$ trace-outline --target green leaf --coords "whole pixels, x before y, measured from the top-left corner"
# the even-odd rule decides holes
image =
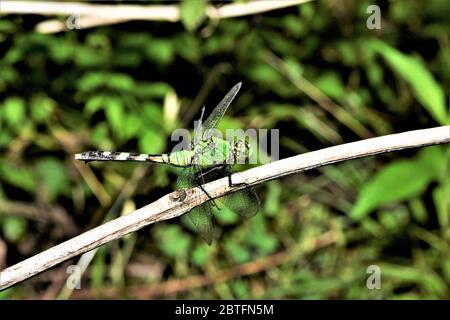
[[[164,150],[165,142],[159,132],[157,132],[150,130],[146,130],[144,134],[141,137],[139,141],[139,151],[143,153],[160,153]]]
[[[135,114],[130,114],[126,116],[125,117],[124,122],[125,122],[123,135],[125,140],[135,137],[139,131],[140,131],[142,122],[140,116],[139,116]]]
[[[448,116],[446,108],[445,97],[444,91],[432,75],[427,69],[423,62],[419,58],[407,55],[401,52],[381,41],[374,41],[372,44],[373,48],[384,58],[394,71],[400,75],[403,79],[409,83],[413,90],[415,97],[437,122],[443,125],[448,124]]]
[[[105,74],[101,72],[89,72],[81,77],[77,82],[77,86],[80,91],[85,93],[93,91],[97,89],[100,89],[104,84],[105,78]]]
[[[42,122],[48,120],[50,116],[54,111],[56,109],[57,105],[55,101],[49,97],[45,95],[40,95],[33,97],[33,98],[30,105],[31,109],[31,115],[34,120],[38,122]]]
[[[187,30],[192,31],[196,29],[201,23],[204,19],[206,15],[205,13],[206,5],[206,1],[202,0],[186,0],[181,3],[180,9],[181,19],[183,24]]]
[[[280,80],[280,76],[279,73],[270,66],[266,64],[258,64],[248,70],[249,74],[249,76],[253,81],[269,85],[271,85],[276,82]]]
[[[85,114],[89,116],[91,116],[96,112],[101,109],[105,107],[105,102],[108,98],[108,96],[103,94],[99,94],[91,97],[89,99],[86,103],[84,109]]]
[[[15,216],[11,216],[5,218],[2,224],[2,227],[5,238],[9,241],[14,243],[18,241],[25,235],[27,227],[27,224],[25,219],[21,217]]]
[[[22,50],[13,47],[7,51],[2,60],[7,63],[9,64],[13,64],[23,59],[23,55],[24,55]],[[7,69],[8,68],[4,68],[6,71]],[[2,72],[3,70],[3,66],[2,67]],[[11,71],[8,72],[11,73]]]
[[[366,68],[367,75],[368,79],[373,86],[379,86],[383,85],[383,69],[374,61],[370,61],[370,63],[367,63]]]
[[[23,99],[18,97],[9,97],[5,99],[3,109],[3,114],[7,122],[11,127],[15,128],[19,126],[23,122],[25,115],[25,103]]]
[[[122,132],[124,117],[123,107],[121,101],[117,100],[119,99],[110,98],[105,101],[106,105],[106,107],[105,111],[107,120],[114,132],[118,137],[122,137]]]
[[[0,20],[0,32],[5,33],[13,33],[17,28],[18,27],[17,24],[12,21],[9,21],[5,19],[1,19],[3,20]]]
[[[357,62],[357,60],[356,49],[354,43],[353,44],[351,40],[342,40],[336,44],[337,48],[337,49],[340,54],[340,57],[344,65],[351,66],[355,66]]]
[[[419,153],[419,157],[418,161],[420,161],[423,169],[429,172],[431,176],[433,176],[436,181],[439,181],[446,178],[443,176],[443,172],[445,172],[448,161],[448,157],[446,154],[448,148],[444,146],[430,146],[421,149]]]
[[[196,246],[192,253],[192,261],[195,265],[200,266],[204,266],[208,262],[209,252],[209,248],[210,248],[206,243],[202,242]]]
[[[232,260],[237,263],[244,263],[250,260],[251,256],[249,250],[233,239],[228,239],[225,243],[225,250],[227,254],[231,256]]]
[[[106,65],[110,59],[108,55],[106,54],[104,50],[99,50],[95,48],[92,48],[81,45],[79,45],[73,50],[74,56],[74,62],[80,67],[100,67]]]
[[[109,149],[113,146],[110,140],[110,137],[106,123],[102,122],[103,123],[100,123],[92,130],[91,137],[92,142],[101,149]]]
[[[37,163],[35,168],[39,180],[43,185],[47,193],[50,201],[56,199],[58,195],[70,189],[70,184],[68,178],[66,174],[66,169],[64,165],[59,161],[53,158],[41,158]]]
[[[283,191],[280,184],[276,181],[272,181],[268,183],[268,191],[265,198],[264,207],[264,211],[267,215],[271,217],[276,216],[278,212],[279,214],[280,208],[280,198]]]
[[[408,161],[402,160],[393,163],[385,167],[372,178],[363,188],[359,195],[356,203],[350,213],[351,218],[356,219],[360,219],[367,215],[372,210],[377,208],[382,205],[405,200],[413,197],[421,193],[432,180],[432,176],[428,170],[425,170],[419,161]]]
[[[400,230],[407,225],[408,221],[409,215],[405,207],[401,207],[392,209],[379,212],[379,220],[386,230],[393,232]]]
[[[340,101],[344,94],[345,90],[344,86],[340,77],[334,72],[327,72],[320,76],[316,81],[316,86],[323,92],[328,96],[339,101]]]
[[[135,92],[139,97],[144,98],[163,98],[171,88],[167,83],[161,82],[155,82],[151,83],[147,82],[142,82],[136,85]]]
[[[50,46],[49,50],[49,54],[52,59],[58,63],[64,63],[70,60],[74,56],[74,52],[75,48],[72,42],[68,40],[66,40],[59,38],[55,43],[55,44]]]
[[[191,62],[197,62],[200,58],[202,54],[200,50],[201,47],[199,39],[193,35],[189,33],[182,33],[174,39],[176,49],[179,55],[185,59]]]
[[[450,188],[450,181],[447,179],[447,185],[439,185],[433,192],[433,201],[436,207],[439,224],[442,230],[448,230],[450,225],[450,217],[449,213],[450,203],[450,198],[449,194]]]
[[[306,25],[305,21],[304,21],[297,16],[292,14],[286,16],[282,18],[282,23],[287,32],[295,37],[298,37],[304,35],[306,30],[307,30],[305,25]]]
[[[19,73],[12,67],[7,65],[3,65],[2,68],[0,75],[0,91],[1,91],[5,90],[6,86],[6,84],[11,84],[17,81],[20,77]]]
[[[421,224],[425,224],[427,222],[428,216],[426,208],[423,202],[420,198],[413,198],[409,203],[409,208],[410,206],[411,213],[415,220]]]
[[[146,102],[142,107],[142,116],[143,126],[155,131],[162,129],[164,127],[163,123],[164,115],[163,117],[163,112],[160,104],[152,102]]]
[[[12,295],[15,290],[15,289],[11,287],[11,288],[6,289],[1,291],[0,294],[0,300],[5,300],[10,299],[11,296],[12,298]]]
[[[446,295],[448,291],[444,280],[437,274],[431,270],[424,269],[419,269],[412,267],[393,264],[386,264],[384,263],[380,265],[383,277],[386,277],[386,279],[393,280],[405,284],[410,284],[415,283],[419,285],[426,291],[431,292],[436,295],[442,297]]]
[[[230,283],[233,293],[235,297],[233,298],[242,299],[248,299],[248,298],[250,295],[250,290],[246,281],[245,280],[241,280],[237,279],[236,280],[231,283]]]
[[[175,225],[165,225],[164,227],[160,228],[156,234],[158,246],[160,250],[170,257],[176,259],[187,254],[191,243],[191,239],[185,234],[179,226]]]
[[[117,50],[113,56],[112,57],[112,64],[117,67],[122,67],[138,69],[139,67],[142,63],[143,58],[143,54],[140,52],[135,52],[128,50],[122,50],[124,51]]]
[[[274,235],[270,234],[266,228],[265,220],[263,215],[257,215],[252,219],[250,221],[250,227],[246,231],[245,242],[253,247],[258,249],[262,253],[260,254],[266,255],[272,253],[276,248],[278,244],[278,239]]]
[[[8,146],[11,142],[13,138],[10,133],[5,130],[0,130],[0,146]]]
[[[12,185],[20,188],[25,190],[29,192],[35,192],[35,188],[36,184],[35,177],[31,169],[17,165],[14,165],[9,162],[5,161],[0,161],[0,179]]]
[[[160,64],[165,65],[169,64],[173,59],[174,55],[174,51],[173,46],[171,41],[160,39],[156,39],[158,40],[153,40],[148,43],[146,47],[146,53],[147,57]]]
[[[107,83],[108,87],[114,90],[121,91],[130,91],[134,89],[135,87],[135,83],[133,79],[129,76],[125,74],[117,73],[113,73],[115,74],[110,74],[106,83]]]

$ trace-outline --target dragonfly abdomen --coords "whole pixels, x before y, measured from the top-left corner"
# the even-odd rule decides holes
[[[175,166],[185,167],[191,165],[192,161],[192,152],[188,151],[182,151],[164,154],[156,154],[134,153],[126,152],[104,151],[89,151],[81,153],[75,155],[75,159],[88,162],[91,161],[132,161],[145,162],[164,163],[169,164]]]
[[[90,151],[81,153],[75,155],[75,160],[90,161],[136,161],[145,162],[149,161],[150,162],[164,162],[161,155],[154,155],[139,153],[122,152],[108,151]]]
[[[188,150],[180,150],[182,151],[178,151],[170,153],[162,154],[161,157],[162,162],[165,163],[175,166],[182,167],[187,167],[192,165],[192,162],[193,152]]]

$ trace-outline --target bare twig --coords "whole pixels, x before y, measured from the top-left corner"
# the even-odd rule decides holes
[[[97,227],[4,270],[0,274],[0,289],[4,289],[33,276],[71,258],[100,246],[153,223],[173,218],[181,215],[204,202],[210,199],[199,187],[173,192],[148,205],[133,212]],[[443,126],[428,129],[418,130],[378,137],[331,147],[284,159],[234,174],[232,178],[234,184],[231,188],[226,177],[204,184],[203,188],[211,197],[216,198],[243,189],[248,185],[254,185],[281,177],[338,162],[382,153],[411,148],[450,142],[450,126]]]
[[[32,1],[17,1],[3,0],[1,3],[1,14],[26,14],[55,15],[70,16],[75,14],[82,16],[88,16],[115,19],[127,19],[131,20],[135,19],[144,20],[167,21],[178,21],[180,16],[178,6],[176,5],[128,5],[124,4],[118,5],[96,4],[77,2]]]
[[[1,14],[31,14],[50,15],[77,16],[77,23],[81,29],[103,25],[119,23],[132,20],[144,20],[178,22],[180,19],[180,10],[178,5],[127,5],[121,4],[114,5],[94,4],[75,2],[24,1],[16,1],[2,0],[0,6]],[[274,0],[270,1],[252,1],[245,3],[237,3],[227,4],[220,7],[208,6],[205,11],[207,17],[211,19],[219,19],[237,17],[257,14],[293,6],[312,1],[314,0]],[[37,27],[38,31],[45,33],[50,33],[59,32],[67,30],[66,26],[63,22],[53,19],[40,23]]]

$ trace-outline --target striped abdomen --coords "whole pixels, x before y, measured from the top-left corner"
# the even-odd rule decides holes
[[[176,166],[182,166],[182,167],[190,165],[191,161],[190,152],[188,151],[184,151],[176,152],[168,154],[162,154],[158,155],[138,153],[121,152],[101,151],[89,151],[81,153],[75,155],[75,159],[84,161],[88,162],[91,161],[131,161],[148,162],[165,163],[170,164]]]

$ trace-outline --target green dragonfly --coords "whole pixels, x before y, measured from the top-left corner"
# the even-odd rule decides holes
[[[123,152],[97,151],[89,151],[74,155],[75,159],[87,162],[92,161],[139,161],[161,163],[184,168],[176,182],[177,188],[183,188],[200,187],[210,200],[192,209],[188,215],[198,232],[207,243],[211,244],[214,237],[214,229],[213,206],[220,210],[217,204],[203,188],[202,184],[227,176],[229,183],[232,187],[231,175],[234,171],[232,166],[238,161],[247,160],[251,152],[250,143],[245,139],[239,139],[235,142],[223,139],[214,134],[217,125],[241,87],[241,83],[238,83],[228,92],[202,124],[204,108],[193,140],[188,149],[162,154],[147,154]],[[228,208],[241,216],[248,218],[253,216],[258,212],[260,204],[258,197],[253,187],[247,186],[246,188],[218,199]]]

